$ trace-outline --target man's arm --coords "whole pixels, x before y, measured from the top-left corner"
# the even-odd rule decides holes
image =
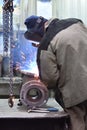
[[[39,73],[41,73],[41,77],[42,81],[46,83],[50,88],[51,86],[51,88],[56,86],[57,84],[57,83],[59,76],[59,72],[57,67],[56,58],[54,54],[52,52],[43,50],[41,51],[40,60],[40,68],[41,72]]]

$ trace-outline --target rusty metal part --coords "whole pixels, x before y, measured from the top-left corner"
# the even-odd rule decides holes
[[[8,101],[9,108],[10,106],[12,108],[14,104],[14,95],[10,95]]]
[[[48,95],[48,90],[46,86],[39,80],[33,80],[29,81],[23,84],[23,85],[20,92],[20,99],[22,103],[23,104],[29,108],[34,108],[39,107],[43,105],[47,102],[49,94]]]
[[[3,9],[7,11],[8,9],[11,13],[12,12],[14,11],[13,6],[13,0],[9,0],[5,1],[5,2],[3,6]]]

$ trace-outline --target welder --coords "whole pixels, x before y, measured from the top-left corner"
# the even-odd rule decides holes
[[[87,130],[87,102],[87,29],[85,25],[82,20],[74,18],[61,19],[55,18],[48,20],[41,16],[36,16],[32,15],[25,20],[25,24],[27,28],[27,30],[24,35],[29,40],[36,41],[40,43],[38,47],[37,58],[37,63],[39,71],[39,75],[42,82],[43,82],[49,87],[55,89],[55,97],[58,102],[70,116],[71,120],[71,130]]]

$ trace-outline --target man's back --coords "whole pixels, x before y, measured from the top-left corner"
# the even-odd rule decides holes
[[[64,103],[66,107],[70,107],[74,105],[76,105],[85,100],[87,100],[87,30],[82,23],[76,23],[78,24],[74,24],[67,28],[68,29],[63,30],[55,36],[51,43],[55,43],[53,44],[51,44],[53,48],[56,52],[55,52],[57,59],[57,63],[60,67],[60,71],[59,72],[60,76],[58,86],[61,92],[62,92]]]

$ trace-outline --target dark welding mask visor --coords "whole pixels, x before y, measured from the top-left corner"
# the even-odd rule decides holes
[[[28,40],[37,41],[35,42],[40,42],[42,37],[37,33],[35,32],[30,31],[26,31],[24,34],[24,37]]]

